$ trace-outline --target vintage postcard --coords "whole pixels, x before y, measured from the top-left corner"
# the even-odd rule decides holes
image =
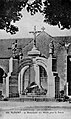
[[[27,0],[1,0],[0,3],[0,58],[0,119],[55,119],[71,119],[71,32],[70,28],[71,26],[70,22],[71,17],[68,16],[68,11],[71,10],[70,5],[71,5],[71,1],[69,0],[69,2],[65,1],[64,3],[60,1],[53,0],[53,3],[49,0],[43,0],[42,4],[41,3],[42,0],[31,0],[33,1]],[[68,9],[67,13],[64,11]],[[63,31],[60,29],[64,29]],[[23,17],[21,15],[22,13]],[[19,32],[18,30],[19,27]]]

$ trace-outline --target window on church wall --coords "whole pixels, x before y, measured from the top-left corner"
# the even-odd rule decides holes
[[[45,69],[41,66],[39,66],[40,76],[40,83],[41,87],[44,87],[42,88],[47,89],[47,73]]]
[[[68,95],[71,95],[71,56],[69,56],[71,55],[67,56],[67,76],[68,88]]]
[[[1,67],[0,69],[0,83],[3,83],[3,79],[4,71]]]
[[[52,59],[52,71],[57,71],[57,63],[56,59]]]

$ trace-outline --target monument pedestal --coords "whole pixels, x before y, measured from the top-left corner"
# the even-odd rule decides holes
[[[15,59],[11,57],[9,61],[9,72],[7,77],[6,78],[6,97],[17,97],[18,95],[18,59]]]

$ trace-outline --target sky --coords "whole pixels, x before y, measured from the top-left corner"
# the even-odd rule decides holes
[[[66,30],[65,28],[65,30],[61,30],[56,26],[48,25],[48,24],[43,22],[44,20],[44,16],[42,14],[38,13],[32,16],[33,15],[29,15],[31,14],[29,13],[24,9],[23,8],[22,13],[23,16],[21,20],[15,23],[15,25],[17,25],[19,29],[19,33],[18,31],[15,35],[11,35],[10,33],[6,33],[6,31],[2,30],[0,30],[0,39],[16,38],[26,38],[33,37],[33,35],[28,32],[33,31],[35,25],[36,27],[36,29],[40,31],[43,31],[41,29],[44,25],[45,29],[45,33],[46,31],[49,35],[54,36],[71,36],[71,28],[70,30]]]

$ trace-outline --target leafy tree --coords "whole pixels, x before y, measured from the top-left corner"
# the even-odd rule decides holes
[[[14,22],[15,24],[15,22],[20,20],[22,16],[21,12],[23,8],[26,8],[29,13],[30,11],[31,15],[33,15],[37,12],[39,12],[44,15],[44,22],[49,23],[47,24],[54,25],[52,26],[58,25],[59,28],[63,29],[67,28],[65,29],[70,29],[71,27],[71,0],[45,0],[45,1],[42,5],[42,1],[44,0],[33,0],[31,1],[33,2],[28,2],[32,0],[1,0],[0,0],[0,29],[3,29],[7,31],[5,32],[11,32],[9,33],[14,34],[18,31],[18,27],[13,24]]]
[[[18,27],[14,26],[12,23],[14,22],[15,24],[15,22],[20,20],[22,16],[20,12],[23,8],[23,6],[24,8],[27,2],[27,0],[0,0],[0,29],[3,29],[7,31],[5,32],[11,32],[9,33],[14,34],[18,31]]]
[[[34,11],[33,14],[37,12],[39,10],[44,16],[44,22],[49,23],[47,24],[54,25],[52,26],[58,25],[58,27],[62,30],[66,28],[66,29],[70,29],[71,27],[71,0],[45,0],[45,3],[44,1],[42,5],[42,2],[44,0],[35,0],[31,5],[30,12],[32,7],[32,11]],[[35,7],[36,5],[36,9],[34,9]],[[43,11],[42,9],[43,7]],[[29,10],[28,11],[29,13]]]
[[[44,19],[45,17],[44,22],[45,22],[49,24],[55,26],[53,25],[58,25],[58,27],[62,29],[62,30],[66,28],[66,29],[70,29],[71,27],[71,0],[45,0],[44,5],[44,11],[43,9]]]
[[[0,29],[3,29],[7,31],[5,32],[11,32],[9,33],[14,34],[18,31],[18,27],[13,25],[14,22],[15,24],[15,22],[20,20],[22,16],[21,11],[22,9],[26,7],[27,11],[30,12],[32,13],[30,14],[35,14],[35,12],[38,12],[40,4],[39,6],[39,0],[35,0],[37,1],[32,3],[34,4],[30,3],[32,4],[30,4],[29,0],[0,0]]]
[[[18,27],[14,26],[13,23],[14,22],[15,24],[15,22],[20,20],[22,16],[20,12],[23,8],[23,6],[24,8],[28,0],[0,0],[0,29],[3,29],[7,31],[5,32],[11,32],[9,33],[14,34],[18,31]]]

